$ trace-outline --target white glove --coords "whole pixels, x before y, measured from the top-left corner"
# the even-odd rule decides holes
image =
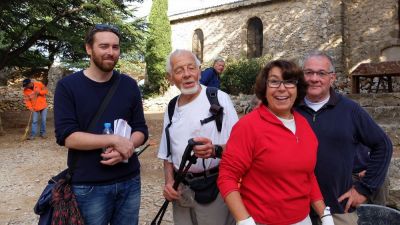
[[[238,221],[236,225],[256,225],[256,224],[252,217],[250,217],[244,220]]]
[[[322,225],[334,225],[333,217],[332,216],[330,212],[330,207],[328,206],[324,209],[324,213],[322,217],[321,216]]]

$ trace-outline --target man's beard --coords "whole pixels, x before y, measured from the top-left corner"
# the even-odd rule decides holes
[[[102,57],[99,57],[93,52],[92,58],[93,56],[93,62],[101,71],[106,72],[111,72],[114,68],[118,61],[118,57],[115,61],[114,59],[111,60],[114,60],[114,63],[110,64],[111,63],[104,63],[104,59],[103,61]]]
[[[184,95],[191,95],[197,93],[200,87],[199,83],[198,85],[197,83],[194,87],[190,88],[183,88],[183,85],[179,88],[180,92]]]

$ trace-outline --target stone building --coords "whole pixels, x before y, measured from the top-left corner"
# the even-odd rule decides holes
[[[209,0],[170,0],[169,16],[172,29],[172,47],[190,49],[197,54],[200,59],[207,62],[217,56],[228,57],[258,57],[262,55],[269,54],[276,58],[282,58],[298,60],[307,52],[313,49],[324,50],[334,57],[338,77],[337,88],[345,92],[351,92],[351,72],[362,63],[374,63],[384,61],[400,60],[399,17],[399,0],[393,0],[264,0],[221,0],[217,1]],[[400,91],[399,78],[394,77],[394,91]],[[361,79],[361,85],[366,85],[370,79]]]

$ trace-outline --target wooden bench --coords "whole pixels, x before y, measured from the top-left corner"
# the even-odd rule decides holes
[[[360,93],[360,78],[362,77],[369,78],[374,79],[372,78],[378,77],[379,79],[376,90],[377,93],[382,82],[387,82],[387,92],[393,92],[392,81],[392,77],[400,76],[400,61],[386,61],[388,62],[370,63],[365,63],[361,64],[351,73],[352,85],[352,93]]]

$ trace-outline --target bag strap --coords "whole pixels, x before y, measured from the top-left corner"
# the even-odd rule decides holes
[[[172,124],[172,119],[174,112],[175,107],[179,96],[180,95],[176,96],[168,103],[168,113],[169,123],[166,127],[165,129],[167,144],[167,156],[168,158],[171,154],[170,137],[169,128]]]
[[[105,110],[114,94],[120,81],[120,74],[117,72],[115,72],[115,75],[117,75],[117,79],[116,79],[108,92],[106,96],[103,100],[96,114],[92,119],[87,130],[88,131],[92,130],[95,126]]]
[[[206,94],[209,101],[211,105],[214,104],[219,106],[220,105],[218,99],[218,88],[214,87],[207,87],[206,90]]]
[[[206,90],[206,94],[211,106],[210,107],[210,113],[212,114],[211,116],[200,121],[202,125],[204,124],[212,121],[215,120],[218,132],[221,132],[222,128],[223,114],[223,108],[224,107],[220,106],[218,99],[218,88],[212,87],[207,87]]]
[[[116,90],[120,81],[120,75],[116,70],[114,74],[115,76],[116,74],[117,78],[112,85],[108,92],[106,96],[103,100],[100,106],[95,115],[92,119],[86,131],[89,131],[93,129],[102,115],[108,105]],[[71,181],[72,176],[73,172],[74,171],[78,161],[79,157],[76,157],[72,162],[72,166],[68,168],[67,180]]]

